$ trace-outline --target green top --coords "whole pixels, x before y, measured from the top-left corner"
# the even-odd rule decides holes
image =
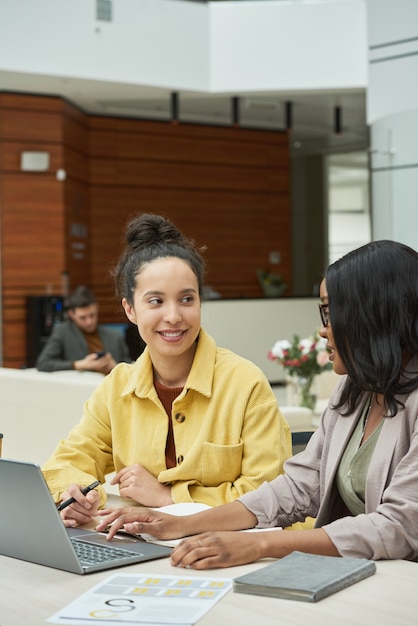
[[[364,430],[368,412],[369,402],[367,402],[360,418],[340,462],[337,474],[337,487],[344,502],[350,511],[354,516],[365,512],[365,497],[366,481],[369,464],[383,423],[383,419],[367,440],[360,446]]]

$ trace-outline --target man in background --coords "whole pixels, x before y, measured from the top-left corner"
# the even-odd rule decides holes
[[[122,335],[117,331],[98,324],[98,304],[92,291],[84,286],[78,286],[70,296],[68,304],[68,319],[54,326],[52,333],[37,359],[36,366],[38,370],[48,372],[64,370],[92,371],[107,375],[118,362],[124,361],[128,362],[132,360],[129,353],[128,347]]]

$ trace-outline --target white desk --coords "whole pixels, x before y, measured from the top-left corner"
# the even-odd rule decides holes
[[[217,626],[234,623],[243,626],[258,624],[265,626],[330,626],[415,626],[418,622],[418,564],[403,561],[377,562],[377,574],[315,604],[240,594],[230,592],[203,618],[198,622],[199,626]],[[48,618],[96,584],[109,576],[117,570],[83,576],[69,573],[0,556],[0,577],[1,583],[0,622],[1,626],[21,626],[25,624],[32,626],[44,626]],[[176,570],[170,566],[168,559],[162,559],[121,569],[132,574],[139,571],[156,574],[182,575],[183,570]],[[263,566],[267,562],[260,562],[252,565],[199,572],[187,570],[187,576],[205,576],[234,577]]]
[[[235,623],[241,626],[328,626],[416,626],[418,622],[418,563],[397,560],[376,562],[378,573],[317,603],[284,600],[230,592],[198,622],[198,626],[221,626]],[[46,626],[47,619],[102,580],[117,572],[135,573],[139,572],[164,575],[210,576],[231,579],[268,564],[269,560],[238,567],[199,571],[176,569],[171,566],[168,558],[161,559],[89,575],[78,575],[6,557],[0,555],[0,626]],[[108,506],[130,505],[132,501],[109,493]]]

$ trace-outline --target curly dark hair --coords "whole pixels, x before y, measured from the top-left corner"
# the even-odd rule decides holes
[[[418,354],[418,252],[405,245],[394,241],[382,240],[369,243],[349,253],[328,267],[325,276],[331,322],[335,346],[349,374],[336,407],[346,406],[345,415],[352,411],[362,390],[383,394],[387,412],[393,416],[404,403],[394,395],[406,395],[418,387],[418,372],[410,369],[411,358]]]
[[[200,298],[202,299],[205,264],[203,259],[193,240],[183,235],[171,221],[159,215],[144,213],[131,220],[127,225],[125,236],[126,244],[121,256],[113,271],[117,295],[132,304],[133,295],[136,285],[136,278],[145,264],[159,258],[174,257],[181,259],[188,263],[197,278]]]

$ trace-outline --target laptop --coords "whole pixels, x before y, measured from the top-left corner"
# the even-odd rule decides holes
[[[120,534],[110,542],[106,540],[106,534],[83,528],[66,528],[61,519],[39,466],[37,464],[0,458],[0,554],[6,556],[78,574],[86,574],[170,556],[172,547],[153,544],[133,536]]]

